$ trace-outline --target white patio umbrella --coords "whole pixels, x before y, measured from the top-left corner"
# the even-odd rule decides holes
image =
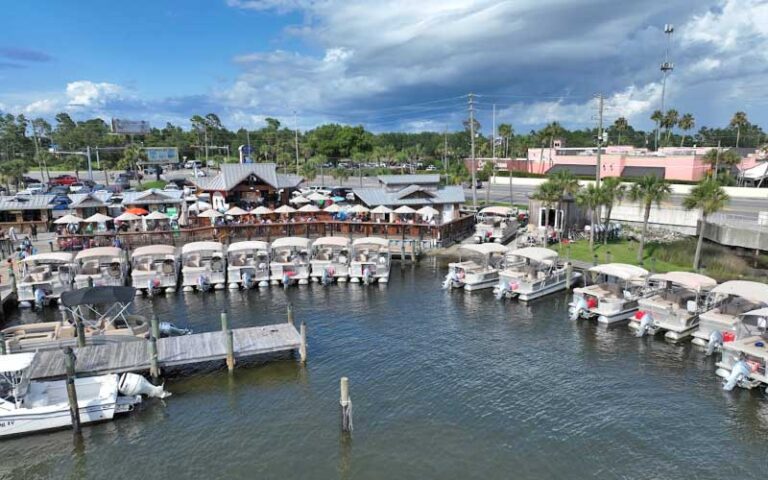
[[[169,216],[159,211],[154,211],[144,217],[142,217],[146,220],[169,220]]]
[[[330,198],[317,192],[314,192],[305,197],[309,200],[315,202],[328,201],[329,199]]]
[[[370,209],[362,205],[358,204],[359,205],[355,205],[348,210],[349,213],[366,213],[370,212]]]
[[[328,213],[337,213],[341,211],[341,207],[337,204],[333,204],[325,208],[322,210]]]
[[[439,211],[430,206],[426,206],[417,210],[416,213],[423,216],[427,217],[431,217],[435,215],[439,214]]]
[[[274,213],[283,214],[293,213],[297,211],[294,208],[287,205],[284,205],[274,210]]]
[[[289,201],[290,203],[299,204],[305,204],[310,203],[310,200],[302,196],[299,196],[294,198]]]
[[[259,206],[249,212],[252,214],[259,215],[263,215],[272,214],[273,212],[272,210],[268,208],[263,206]]]
[[[416,212],[413,208],[412,208],[408,206],[404,205],[394,210],[394,213],[399,214],[412,214]]]
[[[54,221],[54,224],[75,224],[80,223],[85,221],[83,219],[72,214],[68,214]]]
[[[221,217],[224,215],[223,214],[211,208],[211,209],[206,210],[199,214],[198,217],[205,218],[216,218]]]
[[[208,210],[212,208],[212,205],[208,202],[201,201],[197,201],[197,202],[193,204],[188,207],[188,210],[192,212],[203,211]]]
[[[109,221],[113,220],[113,218],[109,216],[99,213],[97,213],[93,215],[84,220],[85,223],[105,223]]]
[[[378,214],[387,214],[392,213],[392,209],[389,208],[383,205],[380,205],[371,210],[371,213]]]
[[[320,208],[316,206],[311,204],[307,204],[298,209],[298,212],[311,213],[319,212]]]
[[[240,216],[249,214],[250,213],[246,211],[239,207],[236,206],[231,208],[225,212],[225,215],[236,216]]]
[[[139,216],[129,212],[125,212],[114,219],[117,221],[136,221],[141,219],[142,217]]]

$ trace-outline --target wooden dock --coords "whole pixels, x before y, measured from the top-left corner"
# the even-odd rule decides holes
[[[87,346],[73,349],[77,358],[75,368],[78,376],[88,376],[115,373],[150,371],[150,341],[138,340]],[[225,360],[227,356],[227,335],[223,330],[189,335],[163,338],[157,340],[158,364],[160,368],[193,364],[218,360]],[[291,322],[264,326],[232,329],[235,359],[263,354],[300,349],[306,347],[301,334]],[[66,377],[65,355],[61,350],[40,351],[29,377],[33,380],[61,378]]]

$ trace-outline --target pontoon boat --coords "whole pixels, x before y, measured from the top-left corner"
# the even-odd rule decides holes
[[[350,265],[350,281],[353,283],[361,283],[368,284],[376,282],[383,284],[388,283],[390,271],[391,257],[389,247],[389,240],[378,237],[365,237],[354,240],[352,244],[352,259]]]
[[[269,285],[270,274],[269,245],[267,242],[259,241],[243,241],[233,243],[227,248],[228,262],[228,280],[230,289],[237,289],[241,287],[248,289],[257,286],[265,287]]]
[[[84,250],[78,253],[75,258],[78,265],[78,271],[75,277],[75,288],[84,288],[90,286],[125,286],[128,274],[128,264],[125,251],[115,247],[97,247]]]
[[[191,242],[182,247],[182,284],[184,292],[189,292],[195,289],[199,291],[207,291],[213,288],[218,289],[225,289],[226,277],[226,260],[222,243],[212,241]]]
[[[34,301],[38,307],[50,299],[58,299],[61,293],[71,288],[77,270],[73,254],[65,252],[52,252],[29,256],[21,261],[21,273],[17,281],[18,299],[21,307],[30,307]]]
[[[351,254],[350,250],[351,242],[347,237],[334,236],[332,237],[322,237],[316,240],[312,245],[311,270],[311,276],[314,281],[319,281],[324,284],[332,283],[335,279],[341,282],[346,282],[350,272],[350,268]]]
[[[558,253],[550,249],[538,247],[527,247],[510,251],[507,256],[504,269],[499,272],[499,282],[494,288],[494,292],[497,298],[516,298],[522,301],[529,301],[565,289],[568,282],[566,276],[570,274],[571,285],[580,279],[581,274],[573,271],[567,264],[558,260]]]
[[[589,269],[589,273],[592,277],[591,285],[574,289],[573,299],[569,307],[569,318],[574,321],[580,318],[591,319],[596,319],[599,323],[608,325],[627,320],[638,310],[638,300],[653,293],[647,286],[648,271],[640,267],[626,264],[611,263],[595,266]]]
[[[768,384],[768,377],[766,369],[768,362],[768,308],[761,308],[744,313],[738,317],[736,327],[735,338],[722,344],[722,358],[717,364],[716,374],[725,379],[724,389],[731,390],[736,386],[749,389],[762,385]]]
[[[488,288],[492,288],[498,283],[499,272],[503,265],[508,248],[497,243],[476,244],[461,245],[458,250],[459,254],[459,262],[449,263],[449,271],[446,276],[442,288],[463,288],[467,291],[471,291]],[[470,260],[464,260],[467,256]]]
[[[311,241],[309,239],[300,237],[287,237],[277,239],[271,244],[270,265],[270,277],[273,284],[281,282],[286,286],[297,283],[302,284],[308,284],[310,265],[310,253],[309,253]]]
[[[480,210],[477,215],[477,222],[475,228],[474,238],[476,243],[494,242],[499,243],[505,243],[515,235],[518,229],[519,224],[517,220],[518,212],[516,208],[512,208],[499,206],[490,206]]]
[[[143,291],[149,294],[157,292],[174,293],[177,289],[180,266],[179,258],[176,253],[176,247],[169,245],[152,245],[138,248],[132,253],[132,284],[139,294]]]

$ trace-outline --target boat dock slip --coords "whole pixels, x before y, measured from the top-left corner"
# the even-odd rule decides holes
[[[77,359],[75,367],[78,376],[88,376],[115,373],[148,371],[150,367],[150,341],[140,340],[87,346],[74,349]],[[157,339],[158,362],[159,368],[185,365],[227,359],[227,332],[221,331],[194,334]],[[306,344],[304,338],[292,323],[282,323],[264,326],[232,329],[234,359],[283,351],[299,350],[301,354]],[[38,351],[38,360],[30,373],[30,380],[60,378],[66,376],[65,357],[61,350]]]

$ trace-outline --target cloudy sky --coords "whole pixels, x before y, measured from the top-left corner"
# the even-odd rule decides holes
[[[768,0],[176,0],[134,0],[130,2],[38,0],[6,3],[0,43],[0,111],[50,117],[63,110],[78,118],[94,116],[145,119],[160,127],[168,121],[186,125],[191,114],[217,112],[228,127],[260,127],[265,116],[276,116],[292,127],[295,115],[302,130],[323,122],[361,123],[374,131],[459,129],[467,113],[467,92],[475,92],[478,116],[487,132],[494,104],[498,122],[511,122],[519,132],[556,120],[572,128],[595,125],[595,93],[606,95],[606,121],[625,115],[635,126],[650,127],[649,115],[661,103],[661,75],[658,68],[665,51],[664,23],[675,24],[670,53],[675,69],[667,83],[666,106],[695,115],[698,125],[723,126],[735,110],[745,110],[752,121],[768,126]]]

